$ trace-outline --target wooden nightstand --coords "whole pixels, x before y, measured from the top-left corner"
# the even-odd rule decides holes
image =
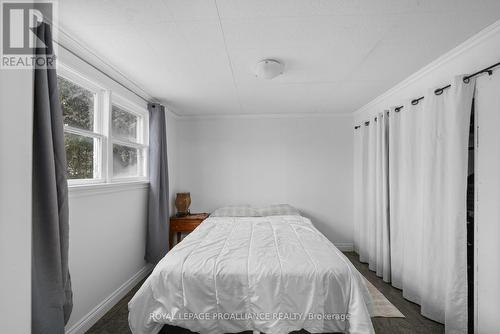
[[[191,232],[203,221],[210,215],[207,213],[197,213],[195,214],[191,214],[187,216],[180,217],[174,216],[170,218],[169,235],[169,242],[170,250],[173,246],[174,233],[177,233],[177,243],[179,243],[181,238],[181,232]]]

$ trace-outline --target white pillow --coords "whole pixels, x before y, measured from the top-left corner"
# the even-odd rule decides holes
[[[228,207],[224,207],[216,209],[210,216],[213,217],[258,217],[259,215],[258,211],[256,209],[249,206],[226,206]]]
[[[264,207],[258,208],[257,211],[259,215],[264,217],[267,216],[288,215],[300,215],[300,213],[297,209],[290,205],[286,204],[280,204],[276,205],[272,205]]]

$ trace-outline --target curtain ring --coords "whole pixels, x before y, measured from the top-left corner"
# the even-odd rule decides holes
[[[443,93],[443,89],[442,88],[438,88],[440,89],[437,89],[434,91],[435,95],[441,95]]]

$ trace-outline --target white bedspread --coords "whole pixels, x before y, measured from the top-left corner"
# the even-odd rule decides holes
[[[374,333],[370,318],[371,300],[361,275],[343,254],[312,225],[309,219],[299,216],[275,216],[237,218],[219,217],[209,218],[168,253],[157,265],[151,275],[129,303],[129,324],[133,334],[158,333],[165,323],[185,328],[204,334],[234,333],[249,330],[254,330],[269,334],[282,334],[303,328],[312,333],[344,332],[349,333]]]

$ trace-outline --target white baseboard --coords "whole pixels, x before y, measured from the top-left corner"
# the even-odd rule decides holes
[[[354,250],[353,243],[346,242],[348,243],[334,243],[334,244],[340,251],[347,252],[352,252]]]
[[[150,273],[153,268],[151,265],[146,265],[138,272],[107,297],[99,304],[81,319],[72,326],[65,330],[66,334],[83,334],[87,331],[119,301],[135,286]]]

